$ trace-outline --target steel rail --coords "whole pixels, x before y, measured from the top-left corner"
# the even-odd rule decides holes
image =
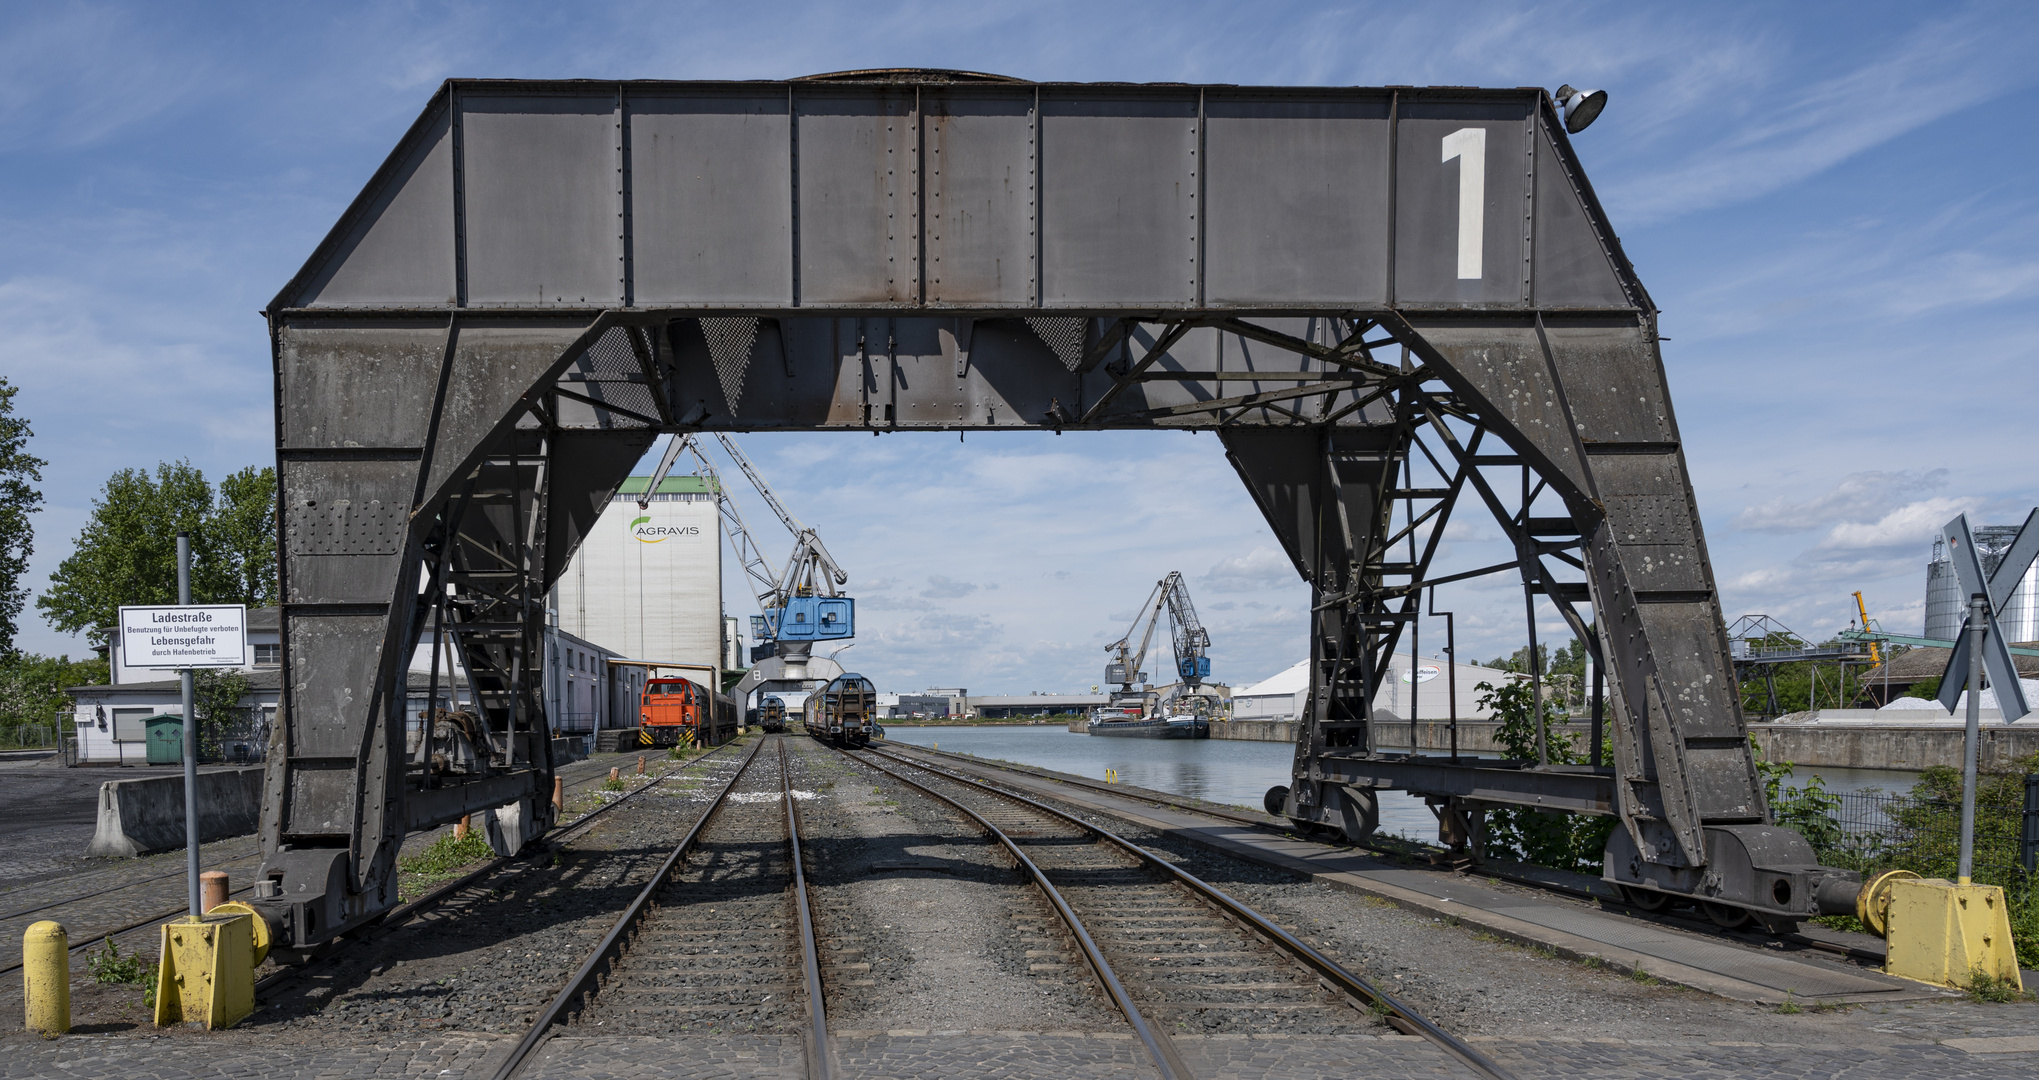
[[[782,736],[777,742],[792,869],[792,886],[798,914],[809,1018],[808,1075],[813,1080],[832,1080],[833,1072],[829,1054],[829,1045],[824,992],[822,987],[816,937],[807,891],[797,803],[790,781],[785,740]]]
[[[1445,1031],[1400,1000],[1333,961],[1228,894],[1115,833],[1063,811],[1018,794],[926,764],[916,763],[894,754],[881,752],[881,756],[1017,803],[1098,836],[1195,892],[1314,970],[1348,996],[1380,1006],[1415,1030],[1409,1033],[1421,1035],[1472,1068],[1494,1080],[1515,1080],[1513,1074],[1468,1044]]]
[[[406,919],[431,901],[435,901],[505,863],[507,858],[498,856],[487,861],[475,870],[424,895],[417,900],[393,909],[382,919],[370,925],[374,927],[390,927]],[[545,839],[548,846],[554,845],[583,830],[593,819],[651,788],[677,773],[714,755],[718,748],[663,774],[636,790],[591,811],[561,828],[560,833]],[[99,933],[67,948],[72,956],[112,939],[162,922],[188,910],[188,904],[180,906],[118,928]],[[293,970],[274,974],[258,984],[258,990],[278,984],[301,971]],[[254,886],[249,885],[230,891],[229,899],[251,893]],[[24,964],[19,961],[0,968],[0,976],[19,969]],[[130,886],[118,886],[73,899],[86,899]],[[186,871],[180,871],[166,876],[182,876]],[[244,856],[228,862],[252,857]]]
[[[487,860],[455,879],[439,884],[410,902],[400,905],[366,928],[352,932],[359,941],[373,940],[392,932],[418,914],[502,867],[515,857],[498,856]],[[596,818],[720,752],[724,747],[716,748],[659,775],[646,784],[586,813],[533,847],[533,851],[554,850],[590,826]],[[333,956],[327,955],[305,965],[294,965],[266,976],[255,985],[258,995],[316,970]]]
[[[26,908],[0,914],[0,922],[73,903],[136,887],[152,882],[174,877],[186,877],[189,869],[181,867],[174,871],[142,878],[129,880],[123,883]],[[234,856],[202,865],[201,870],[212,870],[260,858],[262,853],[256,852]]]
[[[1617,905],[1636,919],[1759,946],[1782,938],[1793,945],[1851,959],[1883,963],[1885,954],[1799,934],[1771,935],[1766,932],[1725,928],[1700,916],[1689,916],[1677,910],[1646,912],[1619,898],[1532,876],[1513,874],[1490,866],[1474,865],[1457,872],[1590,902]],[[1257,817],[1178,798],[1053,773],[1038,768],[1006,762],[990,763],[914,744],[898,743],[897,748],[948,758],[964,758],[968,765],[1043,779],[1082,790],[1202,815],[1292,837],[1298,835],[1272,816]],[[1374,841],[1348,842],[1350,847],[1392,857],[1411,857],[1410,850]],[[1420,851],[1441,851],[1445,849],[1409,840]]]
[[[919,791],[962,814],[1006,849],[1042,892],[1070,932],[1105,991],[1143,1043],[1163,1080],[1195,1080],[1167,1035],[1152,1029],[1076,913],[1058,890],[1012,838],[973,809],[910,778],[836,748],[837,752]]]
[[[511,1080],[519,1071],[531,1053],[594,986],[605,966],[619,955],[627,935],[652,907],[657,894],[668,882],[762,749],[762,740],[750,749],[728,782],[722,787],[706,810],[565,985],[535,1020],[533,1025],[494,1074],[494,1080]]]

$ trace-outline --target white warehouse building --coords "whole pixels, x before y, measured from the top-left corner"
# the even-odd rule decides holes
[[[1486,719],[1490,711],[1477,707],[1482,681],[1497,686],[1516,675],[1466,662],[1455,665],[1435,657],[1412,658],[1409,654],[1395,654],[1390,660],[1390,672],[1374,702],[1377,714],[1384,709],[1399,719],[1409,719],[1412,707],[1422,720],[1445,719],[1454,714],[1453,689],[1456,693],[1455,714],[1459,719]],[[1297,721],[1305,715],[1309,685],[1309,661],[1304,660],[1265,680],[1232,692],[1233,720]]]
[[[705,478],[690,475],[668,476],[642,509],[637,504],[650,478],[639,476],[628,478],[592,527],[554,587],[550,606],[556,614],[556,625],[569,634],[619,655],[720,668],[728,654],[722,599],[722,547],[717,499]]]

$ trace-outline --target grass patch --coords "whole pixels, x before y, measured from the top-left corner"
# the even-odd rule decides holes
[[[1628,976],[1632,981],[1642,985],[1656,985],[1659,981],[1651,975],[1638,963],[1633,967]]]
[[[2033,1000],[2036,995],[2021,990],[2016,980],[2009,978],[2001,978],[1979,967],[1972,971],[1969,983],[1962,988],[1972,1000],[1981,1003],[1999,1004]]]
[[[466,836],[457,838],[451,833],[446,834],[418,854],[400,859],[400,870],[405,873],[427,876],[443,875],[494,856],[494,851],[479,830],[470,830]]]
[[[1791,992],[1787,989],[1785,999],[1778,1007],[1776,1011],[1781,1014],[1790,1015],[1800,1014],[1804,1011],[1793,998]]]
[[[606,779],[601,785],[601,790],[612,792],[621,792],[627,790],[627,784],[620,778]]]

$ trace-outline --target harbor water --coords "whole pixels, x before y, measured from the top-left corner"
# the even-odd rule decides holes
[[[1070,732],[1060,725],[887,727],[887,741],[931,747],[987,759],[1025,764],[1100,781],[1106,780],[1106,770],[1115,770],[1119,783],[1225,804],[1259,809],[1268,787],[1288,784],[1295,750],[1288,744],[1234,741],[1106,738]],[[1918,774],[1887,770],[1800,767],[1786,784],[1802,786],[1817,772],[1831,792],[1878,788],[1895,793],[1906,790]],[[1400,792],[1382,793],[1381,831],[1433,844],[1437,838],[1436,820],[1420,798]]]

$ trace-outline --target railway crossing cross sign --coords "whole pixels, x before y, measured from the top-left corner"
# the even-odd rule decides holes
[[[2030,711],[2009,648],[1996,621],[2039,551],[2039,508],[2034,509],[1992,574],[1985,575],[1965,513],[1946,523],[1942,531],[1964,597],[1984,596],[1985,630],[1982,643],[1984,669],[2006,721],[2017,721]],[[1941,681],[1938,701],[1952,713],[1959,695],[1969,681],[1971,629],[1964,620]]]

